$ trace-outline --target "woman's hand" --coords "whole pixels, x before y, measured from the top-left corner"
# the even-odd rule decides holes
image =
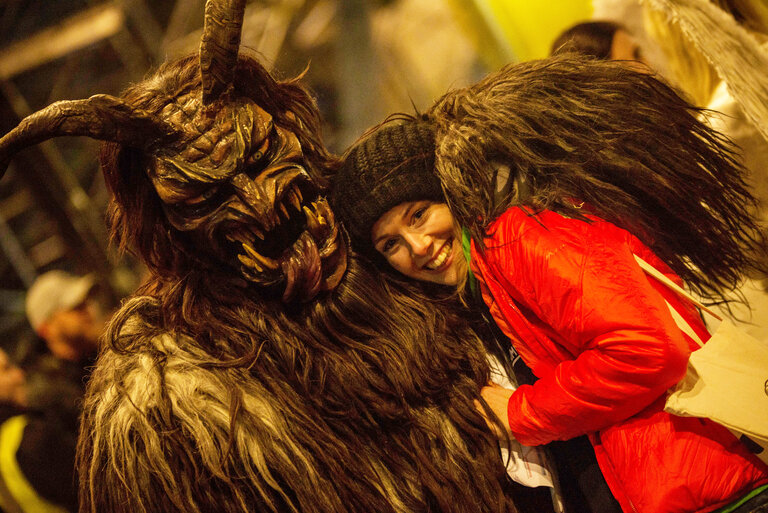
[[[506,430],[509,431],[508,410],[508,403],[513,391],[492,383],[481,389],[481,395],[495,415],[499,419]],[[491,431],[502,440],[507,437],[509,433],[500,433],[498,424],[490,419],[481,405],[478,400],[476,407],[484,417]]]

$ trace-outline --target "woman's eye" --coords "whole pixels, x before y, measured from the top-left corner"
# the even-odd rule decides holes
[[[412,217],[413,221],[417,221],[421,219],[427,211],[427,207],[422,207],[424,208],[417,209],[412,215]]]
[[[381,252],[386,254],[394,248],[396,242],[395,239],[387,239],[381,247]]]

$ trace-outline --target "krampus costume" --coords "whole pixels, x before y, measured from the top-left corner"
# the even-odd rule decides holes
[[[120,98],[98,95],[85,100],[58,102],[30,116],[0,141],[0,162],[6,163],[17,150],[55,136],[84,135],[103,140],[102,165],[112,198],[108,216],[114,239],[146,262],[152,277],[115,315],[86,393],[78,458],[81,512],[429,512],[515,512],[497,445],[473,403],[489,373],[479,338],[449,314],[387,287],[353,255],[323,195],[326,172],[335,162],[320,143],[316,108],[307,93],[294,82],[276,82],[255,59],[237,55],[245,0],[208,0],[200,54],[162,66],[151,78],[129,88]]]

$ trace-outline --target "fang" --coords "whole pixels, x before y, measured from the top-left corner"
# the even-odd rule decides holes
[[[238,259],[241,263],[247,267],[253,268],[257,270],[259,272],[263,272],[263,269],[258,263],[244,255],[238,255]]]
[[[270,258],[264,256],[257,252],[253,247],[248,244],[242,244],[242,245],[248,256],[256,261],[260,264],[269,269],[274,270],[278,268],[278,262]]]

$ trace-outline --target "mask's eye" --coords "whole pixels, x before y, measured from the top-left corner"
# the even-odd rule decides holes
[[[207,201],[213,197],[219,190],[220,186],[212,186],[204,191],[203,193],[193,197],[184,200],[180,204],[191,207],[195,207],[199,206]]]
[[[224,196],[228,189],[222,184],[216,185],[211,183],[211,186],[194,196],[186,198],[174,204],[173,207],[179,215],[187,217],[197,217],[207,215],[220,206],[224,200]]]
[[[260,146],[253,151],[252,151],[247,160],[246,163],[250,165],[256,164],[261,162],[264,157],[268,155],[272,146],[271,141],[272,135],[271,133],[266,137],[265,137]]]

